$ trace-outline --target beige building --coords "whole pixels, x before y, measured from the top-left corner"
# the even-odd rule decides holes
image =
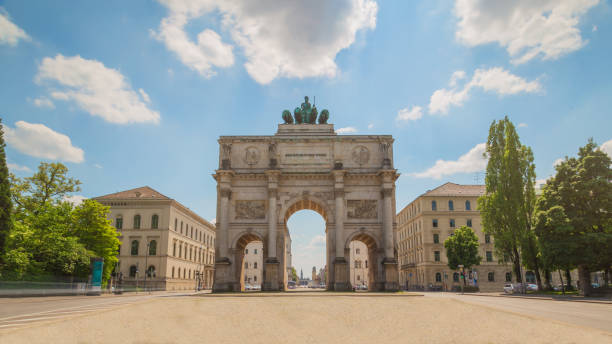
[[[263,243],[255,241],[248,244],[245,249],[244,260],[244,279],[245,285],[255,286],[259,286],[261,285],[263,269]]]
[[[351,251],[350,256],[350,281],[352,286],[354,287],[363,285],[368,286],[368,271],[369,273],[368,264],[368,248],[363,242],[359,241],[353,241],[348,245]]]
[[[121,242],[118,266],[124,288],[139,287],[157,290],[184,290],[195,289],[198,285],[202,288],[212,288],[214,273],[215,241],[216,233],[215,226],[176,201],[163,195],[150,187],[147,186],[93,198],[104,205],[110,206],[109,218],[121,234]]]
[[[482,258],[481,264],[466,272],[468,279],[468,285],[476,284],[481,291],[502,291],[504,283],[513,279],[510,265],[499,264],[494,254],[493,238],[482,231],[480,214],[477,208],[477,200],[485,191],[485,185],[463,185],[447,183],[438,188],[428,191],[401,210],[397,216],[397,225],[396,239],[398,243],[398,258],[400,283],[404,288],[428,290],[451,290],[460,288],[460,274],[448,268],[446,254],[443,244],[446,239],[453,234],[454,230],[463,226],[471,227],[479,238],[480,245],[479,253]]]

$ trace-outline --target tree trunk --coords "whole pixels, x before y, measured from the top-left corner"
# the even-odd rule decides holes
[[[609,267],[604,270],[604,288],[608,288],[610,277],[610,273],[612,269]]]
[[[566,280],[566,284],[569,290],[573,290],[572,282],[571,271],[568,269],[565,270]]]
[[[544,269],[544,274],[545,286],[547,290],[552,290],[551,277],[552,279],[551,272],[551,271],[547,269]]]
[[[565,295],[565,287],[562,276],[560,268],[558,271],[559,273],[560,283],[561,281],[562,294]]]
[[[538,288],[538,290],[543,290],[541,277],[538,264],[536,259],[535,271],[536,281]]]
[[[579,281],[580,286],[579,287],[580,291],[580,295],[585,296],[589,296],[592,294],[591,287],[590,272],[589,270],[586,266],[582,265],[578,267]]]

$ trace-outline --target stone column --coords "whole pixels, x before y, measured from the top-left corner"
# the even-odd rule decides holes
[[[384,275],[384,291],[395,291],[399,289],[399,278],[397,262],[394,249],[394,230],[393,226],[394,220],[394,203],[393,201],[395,185],[394,183],[398,176],[395,170],[384,170],[379,174],[381,175],[383,204],[383,228],[384,250],[384,258],[382,263]]]
[[[228,239],[229,235],[228,231],[229,213],[229,199],[231,192],[229,189],[220,189],[220,218],[218,222],[218,230],[217,232],[219,236],[217,241],[218,241],[219,256],[222,258],[228,258],[228,250],[229,246]]]
[[[276,210],[277,204],[276,200],[277,188],[269,188],[268,191],[269,206],[268,219],[268,258],[278,258],[276,251],[277,231],[277,227]]]
[[[278,180],[280,176],[280,170],[269,170],[265,172],[268,177],[268,234],[267,257],[265,261],[262,289],[268,291],[277,291],[282,290],[283,278],[281,263],[278,254],[283,254],[283,252],[278,252],[277,247],[278,244],[277,239],[278,235],[277,230],[277,198]]]
[[[392,197],[392,189],[384,188],[382,192],[383,200],[383,228],[384,246],[385,258],[394,258],[393,225],[393,220]]]
[[[341,170],[334,170],[333,172],[335,180],[334,188],[335,202],[335,246],[334,273],[334,290],[339,291],[350,289],[349,280],[348,262],[345,257],[344,242],[344,216],[345,212],[344,201],[344,177],[345,171]]]
[[[218,184],[218,200],[217,223],[217,231],[215,247],[218,255],[214,261],[215,267],[214,273],[213,288],[214,291],[233,291],[235,283],[235,277],[232,265],[234,263],[232,253],[229,252],[229,216],[230,210],[231,182],[233,175],[233,171],[223,170],[218,170],[214,177]]]

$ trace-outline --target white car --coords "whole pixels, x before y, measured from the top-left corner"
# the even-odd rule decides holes
[[[509,283],[508,283],[506,284],[505,284],[503,288],[504,292],[505,293],[509,294],[513,293],[513,285]]]

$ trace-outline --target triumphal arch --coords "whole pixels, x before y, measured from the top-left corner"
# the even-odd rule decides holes
[[[368,247],[370,267],[370,290],[398,290],[397,257],[394,234],[395,220],[395,182],[399,175],[393,166],[393,138],[389,135],[337,135],[332,124],[328,124],[329,112],[325,109],[320,112],[306,100],[292,113],[286,109],[282,115],[285,124],[279,124],[275,136],[220,136],[219,141],[219,168],[214,175],[217,185],[217,231],[214,291],[243,291],[243,254],[245,246],[252,241],[263,241],[264,267],[262,289],[275,291],[287,289],[286,246],[288,239],[287,219],[298,210],[309,209],[319,213],[326,222],[327,288],[331,290],[350,290],[352,286],[349,280],[349,243],[354,240],[363,241]]]

